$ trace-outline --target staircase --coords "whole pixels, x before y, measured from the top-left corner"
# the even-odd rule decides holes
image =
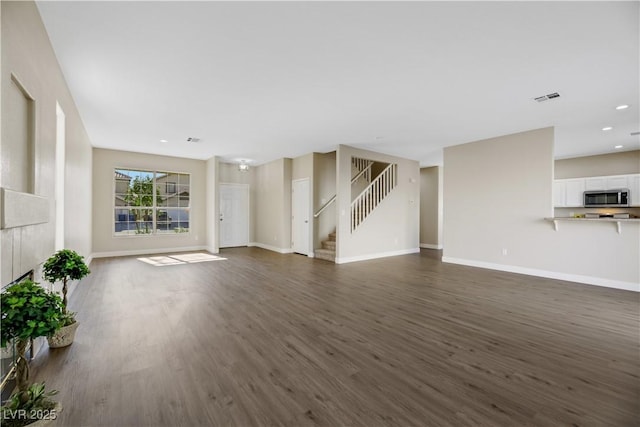
[[[336,254],[336,233],[335,231],[329,234],[328,239],[321,242],[322,248],[318,249],[314,251],[315,258],[335,262]]]
[[[394,189],[398,183],[397,174],[398,164],[387,164],[381,172],[379,168],[384,165],[370,160],[358,158],[352,158],[352,174],[355,169],[355,174],[351,180],[351,187],[352,195],[356,191],[358,195],[352,199],[350,217],[351,221],[350,229],[353,234],[365,220]],[[321,248],[315,249],[314,254],[315,258],[335,262],[336,258],[336,230],[329,234],[328,239],[321,242]],[[314,214],[315,219],[330,205],[336,201],[335,195]]]
[[[354,233],[356,230],[397,185],[397,164],[388,164],[388,166],[378,175],[370,183],[353,201],[351,205],[351,233]]]

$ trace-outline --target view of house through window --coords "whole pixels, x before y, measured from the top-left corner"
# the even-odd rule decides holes
[[[148,171],[124,169],[115,169],[114,174],[115,187],[114,208],[115,212],[114,221],[114,229],[115,235],[139,235],[184,233],[189,231],[190,174],[159,171]]]

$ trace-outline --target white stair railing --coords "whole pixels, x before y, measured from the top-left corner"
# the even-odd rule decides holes
[[[353,233],[362,223],[368,216],[380,203],[395,187],[397,183],[397,164],[389,164],[354,200],[351,204],[351,232]]]
[[[354,165],[358,172],[351,180],[352,184],[356,181],[362,176],[367,182],[371,182],[371,166],[375,163],[371,160],[356,157],[352,157],[352,164]]]

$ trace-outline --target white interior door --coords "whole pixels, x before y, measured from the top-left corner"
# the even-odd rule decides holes
[[[247,246],[249,237],[249,186],[245,184],[220,184],[219,191],[220,207],[219,220],[220,224],[219,229],[219,248],[229,247]]]
[[[309,178],[297,180],[292,181],[292,246],[293,252],[308,255],[310,244],[310,201]]]

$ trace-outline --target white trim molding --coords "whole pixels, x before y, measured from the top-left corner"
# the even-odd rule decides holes
[[[38,196],[30,193],[24,193],[15,191],[5,188],[0,188],[0,195],[1,199],[0,208],[0,229],[7,229],[39,224],[45,223],[49,222],[50,201],[45,197]]]
[[[411,254],[420,252],[420,248],[419,247],[413,248],[395,251],[377,253],[357,256],[351,257],[342,257],[340,258],[336,257],[335,264],[341,264],[360,261],[382,258],[390,257],[394,256]]]
[[[273,246],[257,242],[250,242],[247,246],[253,247],[257,247],[268,250],[276,252],[283,254],[293,253],[293,249],[291,248],[280,248]]]
[[[437,245],[425,243],[420,243],[419,247],[421,248],[430,249],[440,250],[443,249],[443,245]]]
[[[441,261],[449,263],[502,271],[567,281],[631,291],[640,292],[640,283],[629,282],[597,277],[571,274],[530,268],[471,260],[443,256]]]
[[[191,246],[187,247],[165,248],[154,248],[134,250],[118,251],[101,252],[93,253],[90,256],[91,259],[98,258],[127,256],[148,255],[169,253],[176,252],[184,252],[204,250],[208,250],[208,246]]]

